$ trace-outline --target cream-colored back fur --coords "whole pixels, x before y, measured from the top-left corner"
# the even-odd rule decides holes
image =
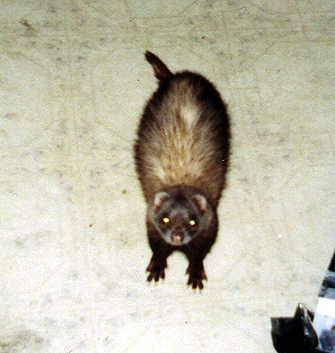
[[[146,177],[145,194],[152,195],[163,187],[179,184],[184,184],[201,189],[214,199],[219,197],[222,183],[223,165],[216,152],[215,135],[209,119],[199,120],[202,114],[212,114],[212,111],[204,112],[204,107],[197,97],[196,87],[188,84],[188,79],[174,81],[171,88],[165,96],[160,106],[152,109],[158,123],[149,128],[151,137],[143,144],[142,155],[147,173]],[[212,182],[216,179],[220,182]]]

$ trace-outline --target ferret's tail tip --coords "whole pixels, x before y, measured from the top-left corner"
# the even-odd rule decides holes
[[[161,60],[161,59],[151,52],[147,50],[145,53],[145,57],[147,61],[151,64],[154,70],[155,74],[155,75],[158,79],[158,80],[162,81],[172,76],[171,72],[168,68]]]

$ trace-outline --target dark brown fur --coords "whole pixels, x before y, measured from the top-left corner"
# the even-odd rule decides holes
[[[187,271],[189,275],[188,284],[195,288],[203,288],[203,280],[207,278],[202,262],[216,239],[218,223],[216,211],[222,190],[225,185],[226,172],[228,167],[230,132],[229,122],[226,107],[214,86],[203,76],[188,71],[172,74],[165,64],[154,54],[146,52],[146,59],[153,66],[155,74],[159,81],[159,86],[147,104],[141,119],[138,131],[138,137],[134,146],[136,166],[137,171],[147,205],[147,226],[149,241],[153,255],[147,270],[149,272],[148,281],[165,278],[166,259],[173,251],[178,250],[184,253],[190,262]]]

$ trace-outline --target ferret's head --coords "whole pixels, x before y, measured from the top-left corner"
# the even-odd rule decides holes
[[[183,186],[172,187],[156,193],[149,211],[149,217],[159,232],[166,243],[179,247],[187,244],[206,228],[211,221],[213,216],[213,210],[206,197],[191,188]]]

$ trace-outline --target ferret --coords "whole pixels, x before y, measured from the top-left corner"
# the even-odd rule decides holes
[[[149,243],[153,254],[147,269],[149,273],[147,281],[164,279],[168,256],[176,250],[185,254],[189,263],[187,270],[188,278],[187,284],[195,288],[203,289],[203,280],[207,280],[203,260],[213,245],[217,236],[218,224],[217,207],[223,189],[226,183],[230,144],[230,124],[226,106],[214,85],[201,75],[190,71],[184,71],[173,74],[157,56],[147,51],[144,56],[152,66],[159,85],[145,107],[139,125],[134,150],[136,169],[147,206],[146,223]]]

